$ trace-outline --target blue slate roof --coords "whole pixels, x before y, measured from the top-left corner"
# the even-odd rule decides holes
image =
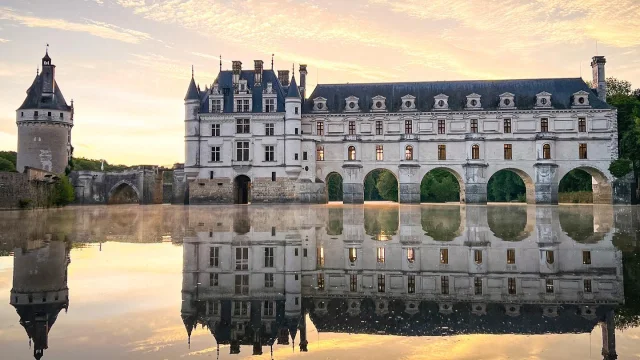
[[[416,105],[417,111],[432,111],[434,104],[434,96],[442,93],[448,96],[449,108],[453,110],[464,110],[466,105],[466,96],[475,93],[481,95],[481,105],[484,110],[497,110],[499,101],[499,95],[508,92],[515,95],[515,104],[518,109],[533,109],[536,99],[536,94],[545,91],[552,94],[551,100],[554,109],[571,109],[572,95],[577,92],[583,90],[589,92],[589,104],[596,109],[608,109],[612,107],[600,100],[581,78],[558,78],[554,79],[485,80],[463,81],[443,81],[392,83],[327,84],[319,84],[302,107],[304,112],[311,112],[313,105],[313,99],[320,97],[326,98],[328,111],[332,113],[342,113],[346,107],[345,99],[350,96],[355,96],[359,98],[359,106],[362,112],[369,112],[373,103],[372,98],[379,95],[386,97],[386,107],[389,112],[395,112],[400,110],[402,103],[401,97],[411,95],[416,97]]]
[[[294,75],[289,86],[286,98],[300,98],[300,92],[295,79],[295,75]]]
[[[26,98],[18,110],[29,109],[49,109],[66,111],[70,111],[72,107],[68,106],[56,81],[54,80],[54,97],[42,97],[43,77],[37,74],[32,84],[28,89]]]
[[[200,93],[196,85],[194,78],[192,76],[184,101],[191,100],[199,100],[200,98]]]
[[[240,74],[240,80],[246,80],[247,84],[252,96],[252,112],[262,112],[263,104],[263,92],[267,87],[267,83],[272,82],[273,92],[277,95],[276,106],[276,112],[285,112],[284,101],[286,94],[286,89],[280,83],[274,70],[263,70],[262,77],[262,81],[259,85],[255,83],[255,70],[243,70]],[[219,72],[216,81],[223,97],[223,113],[234,113],[234,99],[233,72],[229,70]],[[205,113],[209,111],[209,100],[210,92],[202,92],[200,95],[201,105],[200,112]]]

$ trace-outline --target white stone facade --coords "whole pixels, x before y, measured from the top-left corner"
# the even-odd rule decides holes
[[[344,203],[360,203],[364,201],[363,186],[366,175],[374,169],[388,169],[395,175],[399,184],[399,201],[403,203],[420,203],[420,182],[429,171],[440,167],[450,171],[460,182],[462,203],[484,203],[487,199],[487,184],[492,175],[501,170],[509,170],[518,174],[526,184],[528,203],[555,204],[558,200],[558,185],[563,176],[573,169],[583,169],[593,176],[595,203],[611,203],[613,177],[608,170],[610,162],[617,158],[617,113],[599,95],[602,85],[596,90],[589,89],[581,79],[555,79],[419,83],[318,85],[309,98],[305,99],[306,65],[301,65],[299,90],[293,79],[291,86],[280,75],[277,79],[273,71],[262,70],[261,64],[252,71],[241,71],[241,64],[234,67],[234,72],[222,71],[210,89],[196,90],[194,81],[185,100],[186,149],[185,172],[190,183],[190,199],[195,203],[240,202],[237,193],[243,185],[235,182],[241,174],[247,177],[250,202],[326,202],[325,183],[329,174],[338,173],[343,177]],[[604,74],[604,57],[593,59],[598,79]],[[227,109],[212,111],[211,99],[221,99]],[[275,112],[265,112],[267,98],[276,99]],[[244,99],[252,93],[249,107],[236,108],[238,99]],[[248,121],[247,133],[238,129],[241,121]],[[298,97],[286,94],[293,86]],[[239,150],[239,144],[247,147],[246,154]]]

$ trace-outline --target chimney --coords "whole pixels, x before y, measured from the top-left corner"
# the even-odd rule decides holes
[[[240,75],[240,74],[242,70],[242,62],[240,61],[232,61],[233,82],[234,85],[239,83]]]
[[[254,60],[255,85],[261,85],[262,81],[263,69],[263,61],[261,60]]]
[[[299,87],[301,95],[303,100],[307,97],[305,95],[306,91],[306,83],[307,69],[307,65],[305,64],[301,64],[299,69],[300,77],[300,82]]]
[[[606,102],[607,84],[606,86],[605,68],[606,60],[604,56],[594,56],[591,63],[592,69],[593,78],[592,82],[592,86],[596,91],[599,99]]]
[[[278,70],[278,77],[279,81],[282,86],[288,86],[289,84],[289,71],[287,70]]]

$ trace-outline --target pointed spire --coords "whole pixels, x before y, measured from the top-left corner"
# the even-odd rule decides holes
[[[37,66],[37,70],[36,75],[39,76],[39,66]]]
[[[222,69],[222,62],[221,53],[219,56],[219,70],[221,73]]]
[[[293,75],[292,78],[291,82],[288,89],[287,96],[285,97],[290,98],[300,98],[300,93],[295,79],[295,75]]]
[[[192,80],[194,77],[194,65],[192,65]]]
[[[274,68],[274,55],[272,52],[271,66],[271,70],[275,69]]]
[[[193,65],[192,67],[192,76],[188,89],[187,93],[184,100],[186,101],[191,100],[200,100],[199,90],[195,82],[194,76]]]

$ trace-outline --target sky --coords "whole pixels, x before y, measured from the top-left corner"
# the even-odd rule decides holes
[[[184,97],[194,65],[196,81],[202,86],[211,85],[219,70],[218,59],[222,55],[223,69],[230,69],[232,60],[241,60],[245,68],[253,68],[253,60],[260,59],[270,68],[271,54],[275,54],[275,69],[290,69],[300,63],[308,64],[308,84],[311,89],[318,83],[417,81],[480,79],[579,77],[591,80],[590,58],[596,54],[607,56],[606,75],[630,81],[634,88],[640,87],[640,33],[637,22],[640,15],[640,0],[628,0],[372,0],[330,1],[290,0],[1,0],[0,8],[0,150],[15,150],[17,145],[16,111],[24,98],[49,43],[49,53],[56,67],[56,79],[67,101],[74,100],[75,110],[73,136],[74,156],[107,160],[111,163],[167,165],[184,161]]]

